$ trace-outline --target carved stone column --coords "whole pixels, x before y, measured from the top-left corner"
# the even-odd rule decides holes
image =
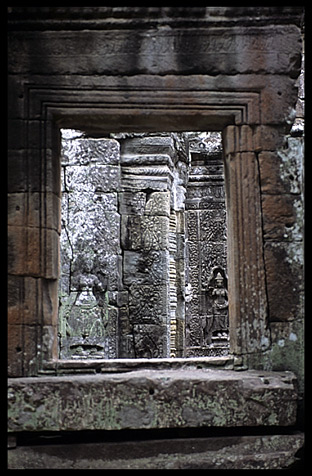
[[[190,145],[192,158],[189,173],[186,200],[186,332],[186,356],[217,356],[229,354],[228,338],[227,266],[226,215],[222,150],[220,133],[209,133],[206,138],[207,142],[198,138],[192,140]],[[222,283],[218,282],[221,276]]]
[[[265,350],[269,345],[269,334],[267,330],[267,300],[263,254],[263,242],[259,169],[257,153],[259,137],[250,126],[244,125],[242,126],[228,126],[223,132],[224,144],[227,205],[228,239],[229,301],[230,331],[230,341],[231,351],[235,354],[243,354]],[[244,260],[240,259],[243,254],[247,258]]]
[[[121,140],[121,158],[122,172],[120,202],[120,208],[122,217],[121,240],[123,252],[123,272],[124,292],[128,297],[128,305],[123,307],[123,317],[120,327],[120,357],[152,358],[159,357],[169,357],[170,353],[170,245],[169,241],[170,219],[170,206],[174,164],[173,159],[175,152],[173,138],[169,136],[133,136]]]

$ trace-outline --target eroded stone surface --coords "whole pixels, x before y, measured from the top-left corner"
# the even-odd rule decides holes
[[[254,426],[265,425],[286,426],[295,424],[297,404],[296,381],[294,374],[290,372],[260,372],[252,371],[240,372],[221,370],[215,371],[210,369],[200,370],[195,368],[179,370],[140,370],[118,374],[58,377],[46,377],[9,380],[9,431],[41,431],[118,429],[161,428],[215,426],[219,427]]]
[[[186,315],[186,356],[203,355],[225,355],[229,352],[228,332],[229,324],[228,320],[227,247],[226,213],[221,134],[216,133],[202,134],[202,138],[190,142],[191,156],[192,157],[186,194],[186,268],[185,266],[187,292],[185,309]]]
[[[303,445],[303,434],[299,432],[287,435],[274,435],[229,437],[189,438],[139,441],[135,441],[69,444],[53,444],[42,446],[36,446],[18,447],[8,453],[8,469],[15,469],[117,469],[291,469],[295,469],[299,459],[297,453]],[[300,465],[298,469],[304,469]]]
[[[226,219],[221,134],[216,132],[205,133],[113,134],[111,139],[96,139],[85,137],[82,132],[64,129],[62,143],[62,215],[59,325],[61,358],[78,358],[174,357],[188,355],[225,355],[228,351],[228,319],[226,257]]]
[[[62,216],[61,249],[61,277],[59,285],[59,316],[60,354],[61,358],[93,358],[102,357],[113,358],[118,356],[117,326],[118,322],[117,309],[111,299],[111,292],[119,290],[121,258],[120,235],[120,215],[118,209],[118,197],[117,192],[120,188],[119,143],[112,139],[87,139],[79,137],[79,133],[74,131],[64,131],[61,159],[62,171]]]

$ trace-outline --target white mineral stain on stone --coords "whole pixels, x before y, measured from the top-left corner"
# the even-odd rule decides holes
[[[266,337],[262,336],[261,339],[261,347],[263,348],[267,348],[269,345],[269,339]]]
[[[297,335],[291,332],[289,336],[289,340],[293,341],[297,341]]]

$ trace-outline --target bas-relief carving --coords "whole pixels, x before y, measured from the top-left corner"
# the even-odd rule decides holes
[[[186,157],[182,138],[176,151],[167,137],[150,137],[156,153],[152,155],[147,136],[123,141],[122,149],[134,157],[136,149],[140,154],[140,166],[135,165],[135,174],[130,174],[131,167],[119,167],[120,163],[130,164],[120,152],[115,140],[97,140],[80,138],[63,143],[63,224],[61,241],[62,277],[60,284],[60,341],[62,358],[117,358],[156,357],[224,354],[227,345],[226,312],[220,315],[221,288],[220,284],[213,293],[208,284],[213,267],[221,266],[221,277],[226,267],[226,240],[224,194],[221,162],[215,159],[221,144],[215,138],[210,142],[216,150],[210,151],[214,159],[208,164],[194,162],[189,170],[176,156]],[[164,180],[165,189],[159,190],[159,169]],[[187,230],[188,244],[185,249],[185,226]],[[164,164],[171,164],[171,169],[161,164],[162,156]],[[173,154],[168,163],[168,149]],[[155,158],[158,167],[152,165]],[[185,289],[185,278],[189,283]],[[147,169],[152,173],[148,178]]]
[[[221,28],[209,28],[209,31],[184,31],[183,35],[170,32],[155,30],[152,35],[143,31],[135,34],[120,31],[112,37],[111,33],[86,31],[72,34],[70,38],[60,32],[60,41],[49,55],[54,57],[63,56],[71,51],[80,52],[84,56],[103,54],[107,56],[119,56],[123,58],[127,55],[132,55],[140,49],[140,57],[152,57],[156,54],[164,58],[173,53],[186,56],[212,55],[213,53],[230,54],[236,54],[238,49],[243,50],[245,53],[259,51],[274,54],[274,44],[283,42],[283,31],[279,31],[277,26],[272,36],[272,30],[268,29],[267,34],[263,34],[260,43],[257,35],[237,32],[231,33]],[[45,40],[48,48],[49,37]]]
[[[103,358],[103,355],[112,358],[117,357],[117,345],[116,310],[109,300],[109,292],[116,291],[119,285],[119,270],[121,257],[120,238],[120,218],[117,193],[120,172],[118,167],[119,145],[115,140],[74,139],[63,139],[61,160],[63,181],[62,186],[62,228],[60,240],[61,252],[61,273],[59,299],[59,333],[60,355],[64,358]],[[110,165],[110,161],[116,165]]]
[[[151,216],[128,216],[123,222],[125,238],[124,241],[129,250],[165,250],[168,246],[168,237],[169,221],[167,217]]]
[[[218,150],[214,150],[214,154],[207,154],[207,145],[203,142],[193,144],[193,151],[186,200],[186,240],[187,244],[186,255],[187,284],[186,315],[186,355],[190,356],[199,355],[226,355],[229,349],[228,332],[228,313],[226,264],[226,213],[224,197],[224,186],[223,167],[220,146]]]

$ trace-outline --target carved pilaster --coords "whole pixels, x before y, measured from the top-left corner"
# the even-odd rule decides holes
[[[225,355],[229,352],[228,335],[228,317],[226,265],[226,215],[224,191],[224,180],[221,141],[220,133],[211,133],[201,141],[196,140],[191,144],[192,156],[186,199],[186,221],[187,275],[186,298],[186,352],[188,356],[208,356]],[[218,272],[223,282],[218,284]]]
[[[128,311],[129,329],[133,344],[133,353],[135,357],[159,358],[175,356],[175,312],[177,299],[175,286],[176,276],[174,257],[176,246],[174,216],[170,215],[171,192],[173,177],[173,156],[175,152],[172,136],[142,136],[128,136],[121,140],[121,209],[122,213],[121,244],[123,251],[123,274],[125,288],[129,293],[129,304]],[[121,357],[130,357],[124,353]],[[125,337],[120,335],[121,341]]]
[[[247,151],[255,148],[255,137],[250,127],[246,126],[239,127],[230,126],[224,130],[225,160],[225,172],[227,188],[228,258],[229,287],[230,343],[232,352],[239,354],[263,350],[268,347],[269,337],[266,329],[267,323],[267,300],[264,265],[259,175],[257,153]]]

